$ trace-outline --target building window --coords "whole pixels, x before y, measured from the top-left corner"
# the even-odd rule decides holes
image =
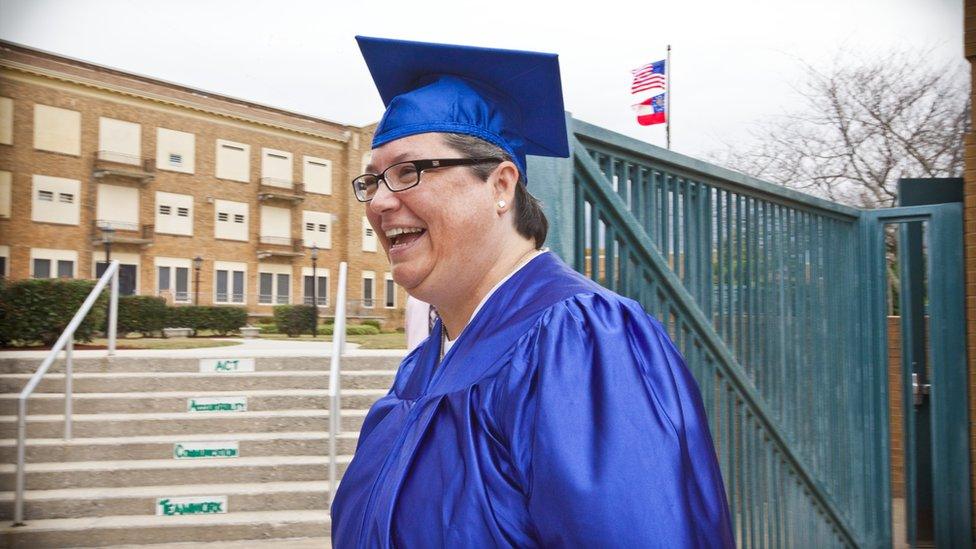
[[[188,284],[189,280],[189,267],[159,266],[157,270],[157,287],[158,293],[167,292],[172,292],[174,302],[189,302],[190,300]]]
[[[288,304],[290,301],[290,275],[285,273],[277,273],[259,272],[259,303],[266,304]]]
[[[385,273],[385,308],[396,308],[396,288],[391,273]]]
[[[97,187],[96,212],[96,221],[99,227],[105,227],[109,226],[117,229],[134,231],[139,229],[139,212],[140,208],[139,189],[132,187],[111,185],[99,183]]]
[[[162,128],[157,128],[157,144],[156,161],[158,169],[192,174],[194,170],[195,152],[195,134]]]
[[[305,156],[303,158],[303,181],[307,192],[323,194],[332,194],[332,167],[330,161],[320,158]]]
[[[12,177],[11,172],[0,170],[0,217],[7,218],[11,218],[11,199]]]
[[[32,204],[31,218],[33,221],[59,224],[78,225],[80,218],[80,210],[77,198],[80,194],[80,181],[66,178],[38,175],[33,175],[31,195],[33,197]]]
[[[43,258],[33,258],[33,278],[74,278],[74,261],[68,260],[55,260]],[[52,264],[57,268],[56,275],[52,271]]]
[[[248,228],[246,222],[246,214],[249,207],[248,203],[223,200],[215,200],[215,208],[217,212],[214,237],[221,239],[244,241],[248,241]]]
[[[193,196],[180,194],[158,191],[155,193],[158,215],[156,215],[154,231],[161,234],[168,234],[193,236]],[[175,216],[171,215],[175,212]]]
[[[80,156],[81,124],[81,112],[40,104],[34,104],[34,149],[62,153],[76,156]]]
[[[13,145],[13,119],[14,103],[13,99],[6,97],[0,97],[0,144]]]
[[[309,247],[316,246],[321,249],[330,249],[332,242],[329,227],[332,220],[332,214],[326,212],[306,211],[303,211],[303,243],[305,247]]]
[[[269,304],[273,302],[273,273],[259,273],[259,303],[265,304]]]
[[[369,223],[368,219],[364,216],[362,219],[363,227],[363,242],[362,247],[363,251],[373,252],[377,252],[377,239],[373,230]]]
[[[262,179],[261,184],[286,188],[291,188],[293,180],[292,159],[292,153],[264,148],[262,150],[262,167],[261,171]]]
[[[98,158],[113,162],[137,165],[142,164],[141,151],[141,128],[139,124],[100,116],[99,125]]]
[[[6,278],[6,274],[7,260],[6,256],[0,256],[0,278]]]
[[[363,279],[362,294],[363,298],[362,303],[363,307],[371,308],[374,307],[374,285],[375,275],[371,272],[363,272]]]
[[[317,287],[314,288],[315,292],[315,299],[318,306],[328,306],[328,275],[319,275],[315,277],[317,280]],[[313,277],[310,275],[304,275],[304,289],[303,302],[307,305],[313,305]]]
[[[217,139],[217,146],[216,167],[215,174],[217,178],[243,182],[250,182],[250,177],[249,159],[250,153],[250,149],[249,145]]]
[[[244,288],[245,272],[241,270],[234,270],[218,269],[216,272],[216,291],[215,302],[220,303],[244,303]]]

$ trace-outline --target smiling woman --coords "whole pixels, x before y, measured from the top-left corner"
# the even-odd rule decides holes
[[[661,325],[636,304],[582,277],[542,247],[548,226],[538,202],[527,192],[526,154],[568,156],[568,148],[556,55],[357,37],[387,109],[374,137],[371,164],[352,184],[391,263],[394,280],[415,297],[435,306],[439,314],[429,338],[404,359],[390,392],[370,409],[361,431],[357,451],[344,476],[332,506],[334,547],[547,547],[551,546],[678,547],[731,547],[733,543],[725,494],[697,386]]]

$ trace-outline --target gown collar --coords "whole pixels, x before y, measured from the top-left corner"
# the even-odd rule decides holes
[[[490,375],[500,367],[517,342],[551,306],[574,295],[598,291],[599,286],[574,271],[553,253],[541,253],[512,275],[491,293],[438,365],[442,325],[440,319],[436,322],[429,337],[416,355],[414,367],[401,369],[406,375],[404,379],[396,379],[394,391],[400,399],[412,400],[425,396],[441,395],[468,387]]]

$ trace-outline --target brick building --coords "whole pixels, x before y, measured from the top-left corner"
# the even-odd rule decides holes
[[[340,261],[349,262],[348,312],[354,317],[383,319],[388,326],[400,326],[406,294],[392,282],[389,264],[348,184],[368,160],[373,127],[353,127],[123,72],[0,41],[0,274],[11,278],[44,277],[92,278],[104,270],[106,253],[121,262],[120,288],[125,294],[162,295],[175,304],[221,304],[245,306],[253,316],[268,316],[276,304],[313,303],[312,249],[317,248],[315,293],[323,315],[331,315]]]

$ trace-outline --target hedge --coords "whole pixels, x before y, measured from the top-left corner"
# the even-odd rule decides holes
[[[316,323],[316,308],[310,305],[280,305],[274,307],[274,316],[277,332],[286,334],[290,337],[296,337],[304,333],[312,334]]]
[[[382,324],[380,320],[374,319],[368,319],[360,321],[362,325],[373,326],[378,330],[382,331]]]
[[[227,335],[238,330],[247,324],[247,310],[243,307],[219,306],[177,306],[168,308],[166,319],[166,327],[174,327],[191,328],[194,332],[194,336],[200,330],[211,330],[220,335]]]
[[[373,325],[369,324],[364,324],[360,325],[346,325],[346,335],[375,335],[380,333],[379,329]],[[334,335],[334,325],[328,325],[321,331],[325,335]]]
[[[46,345],[53,345],[63,332],[94,287],[95,280],[28,279],[15,281],[4,281],[0,286],[0,344],[7,346],[11,341],[32,342],[39,341]],[[104,325],[109,293],[103,291],[94,305],[75,332],[75,341],[91,342],[94,333]]]
[[[119,334],[126,334],[130,332],[138,332],[145,336],[161,331],[166,326],[167,314],[167,307],[165,299],[160,297],[132,295],[134,296],[120,296],[118,304],[118,312],[117,329]]]

